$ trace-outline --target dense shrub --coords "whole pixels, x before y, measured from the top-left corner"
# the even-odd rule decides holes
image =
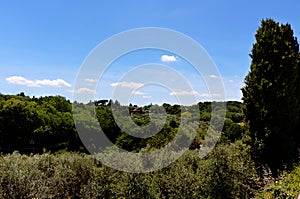
[[[269,199],[276,198],[293,199],[297,197],[300,193],[300,165],[299,165],[290,173],[284,177],[284,179],[277,181],[274,182],[270,185],[265,187],[263,191],[263,192],[258,195],[258,198],[265,198]]]
[[[220,145],[213,150],[206,159],[203,160],[201,165],[198,171],[200,176],[201,182],[200,182],[202,190],[201,194],[205,198],[249,198],[253,196],[260,186],[254,163],[251,159],[249,155],[249,148],[245,145],[239,141],[235,143],[227,145]]]
[[[95,165],[94,159],[89,156],[73,153],[52,155],[48,154],[30,156],[22,155],[18,153],[12,153],[14,154],[3,156],[1,157],[0,170],[0,198],[64,198],[71,197],[79,198],[81,197],[94,198],[95,194],[93,193],[96,191],[98,195],[105,194],[105,186],[101,186],[106,177],[109,172],[103,172],[103,168],[97,168]]]
[[[103,165],[88,155],[74,153],[32,155],[28,156],[15,153],[8,155],[0,156],[0,198],[216,198],[220,197],[225,198],[241,198],[253,196],[258,186],[257,176],[251,160],[248,155],[246,147],[242,144],[238,143],[227,145],[221,145],[214,149],[210,155],[204,159],[200,159],[197,149],[188,151],[178,160],[167,167],[157,171],[143,174],[129,173],[114,170]]]

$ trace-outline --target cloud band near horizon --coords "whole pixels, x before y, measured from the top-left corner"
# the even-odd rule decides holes
[[[23,85],[29,87],[39,87],[43,86],[56,87],[71,87],[71,84],[62,79],[58,79],[52,80],[48,79],[38,80],[30,80],[24,77],[20,76],[10,76],[5,79],[8,83],[12,84]]]

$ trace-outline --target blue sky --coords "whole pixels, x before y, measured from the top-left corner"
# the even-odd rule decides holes
[[[118,1],[78,1],[74,0],[22,1],[0,1],[0,92],[4,94],[16,94],[22,92],[30,96],[59,95],[72,99],[77,74],[83,62],[89,53],[99,44],[113,35],[130,29],[146,27],[158,27],[172,29],[180,32],[196,40],[208,53],[214,61],[220,72],[221,77],[215,77],[213,73],[211,78],[221,78],[224,84],[227,100],[241,100],[241,89],[243,80],[249,69],[250,61],[249,55],[254,41],[254,36],[262,18],[270,17],[282,23],[290,23],[297,37],[299,37],[300,26],[299,21],[300,17],[299,10],[300,4],[299,0],[247,1],[218,1],[214,0],[206,1],[197,0],[185,1],[174,0],[170,1],[157,0],[147,1],[136,0]],[[115,88],[120,77],[133,67],[140,64],[155,63],[165,64],[176,69],[182,74],[187,76],[196,92],[199,100],[209,100],[208,92],[203,83],[197,76],[193,77],[191,66],[179,57],[169,52],[154,50],[147,50],[126,55],[114,62],[105,75],[96,93],[96,98],[110,98],[111,90]],[[137,90],[132,97],[133,102],[141,104],[166,102],[174,103],[174,93],[166,89],[148,86]],[[180,90],[177,94],[181,95],[188,94]],[[167,62],[163,61],[164,54],[166,59],[172,59]],[[86,88],[79,92],[90,92]]]

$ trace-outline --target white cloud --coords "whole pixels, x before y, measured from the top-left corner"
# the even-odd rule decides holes
[[[215,93],[210,94],[212,93],[202,93],[198,95],[201,97],[209,98],[212,97],[221,97],[221,94]]]
[[[172,96],[176,96],[189,95],[199,95],[199,93],[195,91],[173,91],[169,94]]]
[[[144,96],[141,97],[147,99],[153,98],[151,97],[153,96],[148,96],[144,95]]]
[[[86,78],[85,81],[89,83],[94,83],[98,81],[96,79]]]
[[[239,83],[240,88],[241,87],[245,87],[246,85],[244,81],[243,81]]]
[[[206,98],[215,97],[221,97],[221,94],[215,93],[200,93],[196,91],[173,91],[169,94],[172,96],[197,96]]]
[[[39,80],[30,80],[25,78],[21,76],[12,76],[7,78],[6,77],[6,81],[12,84],[24,85],[30,87],[39,87],[43,86],[60,87],[69,87],[72,85],[67,82],[61,79],[51,80],[47,79]]]
[[[202,93],[198,95],[201,97],[210,97],[212,96],[208,93]]]
[[[133,91],[132,94],[135,95],[145,95],[146,93],[139,91]]]
[[[46,79],[42,80],[37,80],[34,82],[38,85],[46,86],[59,87],[69,87],[72,85],[70,84],[65,81],[61,79],[52,80]]]
[[[114,82],[116,83],[111,83],[110,86],[115,87],[119,86],[122,87],[134,88],[138,88],[144,86],[144,84],[135,82]]]
[[[230,79],[229,82],[229,83],[233,83],[235,81]]]
[[[213,74],[208,77],[213,78],[217,78],[219,77]]]
[[[6,77],[6,81],[12,84],[25,85],[31,87],[38,87],[40,86],[36,85],[34,81],[28,80],[26,78],[19,76],[12,76],[7,78]]]
[[[95,90],[94,90],[87,88],[81,88],[74,90],[70,90],[70,92],[78,94],[95,94],[96,93]]]
[[[171,55],[162,55],[161,57],[161,61],[164,62],[176,62],[177,60],[175,56]]]

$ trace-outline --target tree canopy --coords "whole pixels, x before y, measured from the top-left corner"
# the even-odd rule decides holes
[[[253,46],[250,56],[252,60],[249,72],[245,79],[245,86],[243,89],[244,111],[247,123],[249,122],[251,142],[254,157],[264,163],[268,164],[275,169],[286,163],[296,158],[297,154],[297,145],[296,140],[298,117],[299,119],[298,104],[297,84],[299,81],[298,72],[299,68],[298,63],[299,46],[290,24],[280,24],[272,19],[264,19],[255,36],[256,42]]]

